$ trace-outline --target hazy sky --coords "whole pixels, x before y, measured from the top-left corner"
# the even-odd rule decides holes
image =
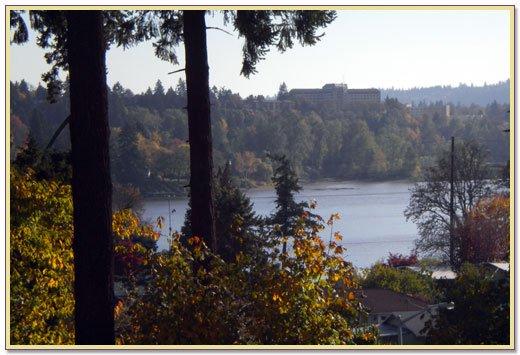
[[[242,41],[236,33],[232,36],[217,30],[208,30],[208,50],[210,70],[210,85],[228,88],[245,96],[252,94],[272,95],[276,93],[281,82],[285,81],[289,88],[319,87],[330,82],[343,82],[352,88],[376,87],[381,88],[405,88],[420,86],[494,83],[509,78],[509,12],[484,10],[462,11],[426,11],[389,11],[346,10],[338,12],[338,18],[325,31],[325,35],[319,43],[311,48],[297,45],[283,54],[273,49],[258,66],[258,73],[249,79],[240,76]],[[175,85],[182,74],[166,75],[170,71],[184,67],[184,49],[182,45],[178,48],[179,65],[175,66],[154,58],[151,43],[146,43],[126,51],[113,47],[107,54],[108,81],[111,86],[118,81],[125,87],[135,92],[143,91],[160,79],[166,87]],[[30,32],[30,43],[20,46],[11,44],[11,80],[16,81],[23,79],[34,85],[40,81],[41,74],[48,68],[43,59],[43,51],[35,45],[34,33]],[[207,15],[208,26],[223,26],[221,17]]]

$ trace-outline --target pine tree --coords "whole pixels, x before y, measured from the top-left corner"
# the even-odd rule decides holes
[[[301,215],[307,205],[306,203],[297,203],[294,198],[294,194],[299,192],[302,188],[299,184],[298,178],[289,161],[284,155],[270,155],[270,157],[276,165],[272,179],[274,184],[277,197],[275,201],[276,207],[276,211],[271,217],[271,223],[280,226],[281,236],[286,237],[292,235],[295,224],[297,220]],[[287,252],[287,244],[284,240],[283,245],[283,253]]]
[[[228,164],[222,169],[220,167],[216,175],[215,194],[216,206],[216,231],[218,243],[218,254],[225,260],[229,262],[235,261],[237,254],[242,253],[250,256],[256,259],[265,257],[265,251],[266,241],[263,235],[257,232],[262,221],[255,214],[253,210],[253,205],[250,200],[233,182]]]
[[[219,242],[217,252],[226,262],[234,262],[239,253],[249,256],[258,261],[265,260],[266,254],[267,241],[264,235],[258,232],[263,224],[263,220],[254,214],[253,205],[250,200],[235,184],[231,176],[229,165],[227,165],[223,168],[219,168],[215,178],[215,189],[216,233]],[[191,205],[186,214],[185,224],[182,229],[183,239],[184,241],[192,235],[191,223],[192,218]]]
[[[163,96],[165,93],[165,91],[161,81],[160,80],[156,80],[158,81],[156,82],[153,94],[156,95]]]

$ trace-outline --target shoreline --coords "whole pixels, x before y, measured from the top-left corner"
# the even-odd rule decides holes
[[[310,180],[304,180],[300,181],[302,188],[302,192],[307,189],[312,190],[317,190],[312,187],[323,185],[320,189],[345,190],[355,189],[362,185],[372,185],[388,183],[414,184],[414,180],[405,178],[382,180],[343,180],[332,178],[322,178],[324,179]],[[148,201],[157,201],[166,200],[170,197],[171,200],[184,200],[188,199],[188,194],[164,193],[143,194],[143,200]],[[249,187],[240,187],[240,190],[246,194],[258,192],[266,192],[271,191],[275,188],[272,183]],[[333,184],[342,185],[354,185],[350,187],[344,186],[333,187]]]

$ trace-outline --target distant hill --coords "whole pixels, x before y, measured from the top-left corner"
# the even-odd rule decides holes
[[[480,86],[470,86],[462,84],[457,87],[445,86],[437,86],[424,88],[400,89],[382,89],[381,94],[382,98],[395,98],[404,103],[413,103],[417,104],[423,101],[427,103],[433,103],[438,101],[449,102],[455,104],[459,104],[467,106],[473,104],[485,106],[495,101],[502,104],[509,103],[509,91],[510,81],[506,80],[495,84]]]

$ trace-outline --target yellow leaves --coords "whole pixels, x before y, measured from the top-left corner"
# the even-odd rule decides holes
[[[332,213],[327,222],[327,225],[331,226],[333,225],[335,220],[340,220],[341,218],[341,217],[340,213]]]
[[[339,274],[335,273],[331,275],[330,278],[333,282],[336,282],[340,280],[341,276]]]
[[[49,288],[53,288],[57,286],[58,284],[58,282],[57,281],[53,279],[49,279],[49,282],[48,280],[47,285]]]
[[[161,229],[163,228],[164,218],[165,217],[159,216],[156,221],[157,226],[160,230]]]
[[[116,318],[120,316],[122,313],[124,309],[124,304],[122,300],[120,299],[118,299],[115,306],[114,307],[114,315]]]
[[[277,293],[273,293],[272,298],[273,301],[277,302],[281,302],[282,299],[281,298],[279,294]]]
[[[349,292],[347,297],[349,301],[354,301],[356,298],[354,292],[351,291]]]
[[[338,241],[342,241],[343,237],[339,232],[335,232],[334,235],[334,240],[340,242]]]
[[[188,238],[188,244],[191,245],[196,246],[201,244],[202,240],[200,237],[196,236],[191,236],[193,237]]]

